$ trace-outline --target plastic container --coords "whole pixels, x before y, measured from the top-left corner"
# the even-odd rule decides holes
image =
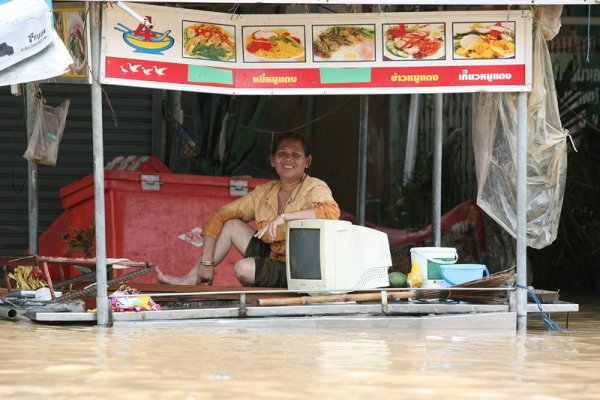
[[[411,255],[411,262],[413,270],[417,267],[423,277],[421,287],[426,288],[436,288],[449,286],[442,276],[440,269],[440,265],[452,264],[456,263],[458,256],[455,248],[441,247],[415,247],[410,249]]]
[[[149,262],[159,266],[167,274],[183,275],[189,271],[202,253],[203,247],[201,228],[213,211],[243,195],[267,180],[166,173],[149,173],[140,168],[135,171],[105,169],[106,255],[110,258],[126,258],[131,260]],[[61,188],[60,194],[64,211],[41,236],[39,243],[40,254],[51,256],[66,256],[65,239],[73,229],[84,229],[92,224],[94,212],[94,188],[93,175]],[[217,286],[240,286],[232,267],[242,257],[233,249],[223,262],[216,268],[213,284]],[[157,283],[155,273],[149,273],[131,280],[132,282]],[[134,271],[133,268],[113,271],[113,278]],[[79,274],[72,266],[65,274],[68,278]]]
[[[489,276],[489,271],[486,265],[480,264],[455,264],[451,265],[440,265],[440,270],[442,277],[447,284],[452,286],[461,284],[470,281],[480,279],[484,276]]]

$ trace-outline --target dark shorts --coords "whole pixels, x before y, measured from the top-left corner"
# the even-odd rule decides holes
[[[255,260],[255,286],[264,287],[280,287],[287,288],[286,266],[284,262],[268,258],[270,254],[270,246],[266,243],[256,237],[252,237],[245,252],[245,257],[253,257]]]

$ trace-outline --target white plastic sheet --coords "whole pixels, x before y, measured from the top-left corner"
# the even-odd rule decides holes
[[[52,31],[50,10],[47,3],[43,0],[20,0],[18,1],[10,1],[0,5],[0,57],[0,71],[38,53],[47,47],[50,43],[50,32]]]
[[[51,19],[51,12],[45,0],[14,0],[8,2],[0,3],[0,46],[2,47],[0,59],[0,87],[15,84],[39,81],[62,75],[73,61],[66,47],[50,23]]]
[[[62,75],[73,62],[72,58],[64,44],[54,29],[50,34],[52,40],[50,45],[46,47],[43,51],[16,64],[0,72],[0,87],[15,84],[39,81]]]
[[[556,238],[564,194],[567,163],[567,133],[561,125],[550,58],[544,35],[551,36],[552,29],[542,32],[542,24],[537,23],[534,28],[533,69],[533,87],[528,99],[527,129],[528,133],[527,182],[527,246],[539,249],[551,244]],[[478,205],[492,218],[512,235],[516,238],[516,215],[517,121],[517,95],[505,93],[474,93],[473,142],[478,184]]]

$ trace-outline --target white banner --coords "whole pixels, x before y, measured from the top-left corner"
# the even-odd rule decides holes
[[[236,15],[129,3],[129,8],[152,21],[153,27],[149,29],[118,7],[107,8],[103,29],[103,83],[179,90],[237,94],[412,93],[499,91],[529,91],[531,84],[531,33],[532,17],[530,10],[459,12],[422,12],[400,13],[243,15]]]

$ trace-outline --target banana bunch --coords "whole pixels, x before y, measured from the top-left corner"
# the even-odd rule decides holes
[[[47,286],[47,282],[39,278],[34,270],[34,267],[26,266],[17,266],[12,273],[8,273],[8,277],[15,281],[18,289],[29,290],[34,290],[43,287]]]

